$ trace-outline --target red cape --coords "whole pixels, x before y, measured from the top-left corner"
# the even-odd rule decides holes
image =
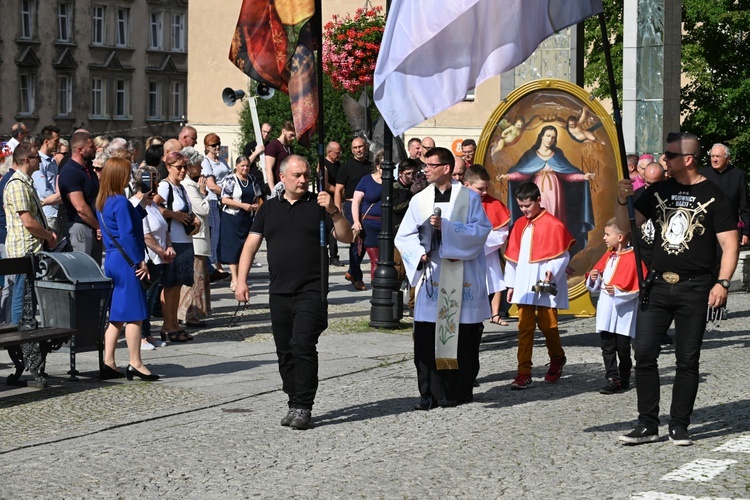
[[[608,260],[614,254],[619,255],[614,270],[609,282],[605,282],[604,285],[611,285],[623,292],[634,292],[639,290],[639,285],[636,270],[636,265],[635,252],[631,247],[620,252],[612,251],[606,252],[593,268],[599,271],[602,276]],[[647,273],[646,266],[641,262],[644,277]]]
[[[532,225],[532,235],[531,254],[528,258],[528,262],[533,263],[552,259],[558,257],[570,249],[576,241],[561,221],[543,209],[540,214],[533,220],[525,218],[516,221],[511,231],[505,256],[507,260],[518,263],[522,237],[527,226]]]
[[[493,230],[496,230],[510,223],[510,211],[502,202],[486,194],[482,200],[482,206],[492,225]]]

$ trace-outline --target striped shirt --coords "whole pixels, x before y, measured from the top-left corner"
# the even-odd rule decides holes
[[[31,178],[20,170],[17,170],[8,182],[4,192],[4,209],[7,221],[6,253],[9,258],[22,257],[30,253],[37,253],[43,250],[43,240],[31,234],[24,226],[18,212],[28,212],[42,227],[46,227],[41,210],[41,204]]]

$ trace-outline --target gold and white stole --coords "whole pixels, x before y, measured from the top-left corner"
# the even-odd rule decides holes
[[[459,369],[457,358],[459,327],[462,303],[464,278],[464,261],[442,258],[440,265],[440,281],[438,285],[438,312],[436,320],[435,341],[436,370]],[[453,222],[467,223],[470,197],[468,188],[453,183],[450,211],[444,211],[444,216]],[[429,192],[420,201],[420,212],[422,220],[427,220],[434,212],[434,184],[428,187]]]

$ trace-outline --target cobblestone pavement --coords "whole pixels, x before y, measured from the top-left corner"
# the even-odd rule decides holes
[[[731,319],[705,337],[701,382],[691,431],[695,446],[679,449],[666,441],[631,448],[617,445],[617,435],[632,428],[636,418],[635,391],[605,397],[596,392],[604,383],[600,352],[593,319],[566,319],[561,326],[568,362],[558,384],[544,384],[546,353],[541,335],[534,350],[534,385],[526,391],[509,391],[515,367],[515,328],[487,324],[481,355],[482,366],[473,404],[424,412],[411,411],[417,395],[409,329],[388,333],[366,330],[369,293],[351,291],[339,268],[332,274],[331,315],[355,333],[335,329],[321,339],[321,382],[314,412],[314,428],[301,433],[278,425],[286,409],[262,301],[263,273],[254,274],[258,301],[236,331],[224,327],[233,310],[226,283],[215,285],[217,305],[207,330],[196,335],[196,342],[145,352],[146,363],[165,378],[157,383],[80,381],[64,382],[65,355],[50,355],[51,388],[46,391],[0,388],[0,498],[372,498],[458,497],[463,498],[750,498],[750,405],[747,319],[750,314],[750,296],[741,292],[730,295]],[[667,347],[662,357],[662,416],[666,420],[674,370],[673,351]],[[97,366],[94,354],[80,354],[81,371],[88,375]],[[125,359],[124,343],[118,359]]]

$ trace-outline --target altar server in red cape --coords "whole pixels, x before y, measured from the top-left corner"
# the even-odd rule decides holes
[[[629,244],[630,234],[619,229],[614,218],[606,222],[603,240],[611,250],[605,253],[592,269],[586,279],[587,288],[593,292],[600,291],[597,307],[596,322],[596,330],[600,333],[601,345],[607,383],[599,392],[603,394],[611,394],[628,389],[632,365],[631,354],[631,338],[635,337],[636,316],[638,307],[639,291],[635,253]],[[642,263],[643,275],[647,274],[645,267]]]
[[[528,181],[518,185],[514,195],[524,217],[516,221],[511,231],[506,252],[506,280],[508,302],[518,305],[519,333],[518,362],[518,373],[511,386],[514,391],[528,388],[532,383],[531,371],[534,334],[537,324],[544,335],[550,361],[544,378],[546,382],[553,383],[560,379],[566,358],[561,344],[558,327],[558,308],[566,309],[569,305],[566,269],[570,259],[569,250],[576,241],[561,221],[542,208],[539,187]]]

